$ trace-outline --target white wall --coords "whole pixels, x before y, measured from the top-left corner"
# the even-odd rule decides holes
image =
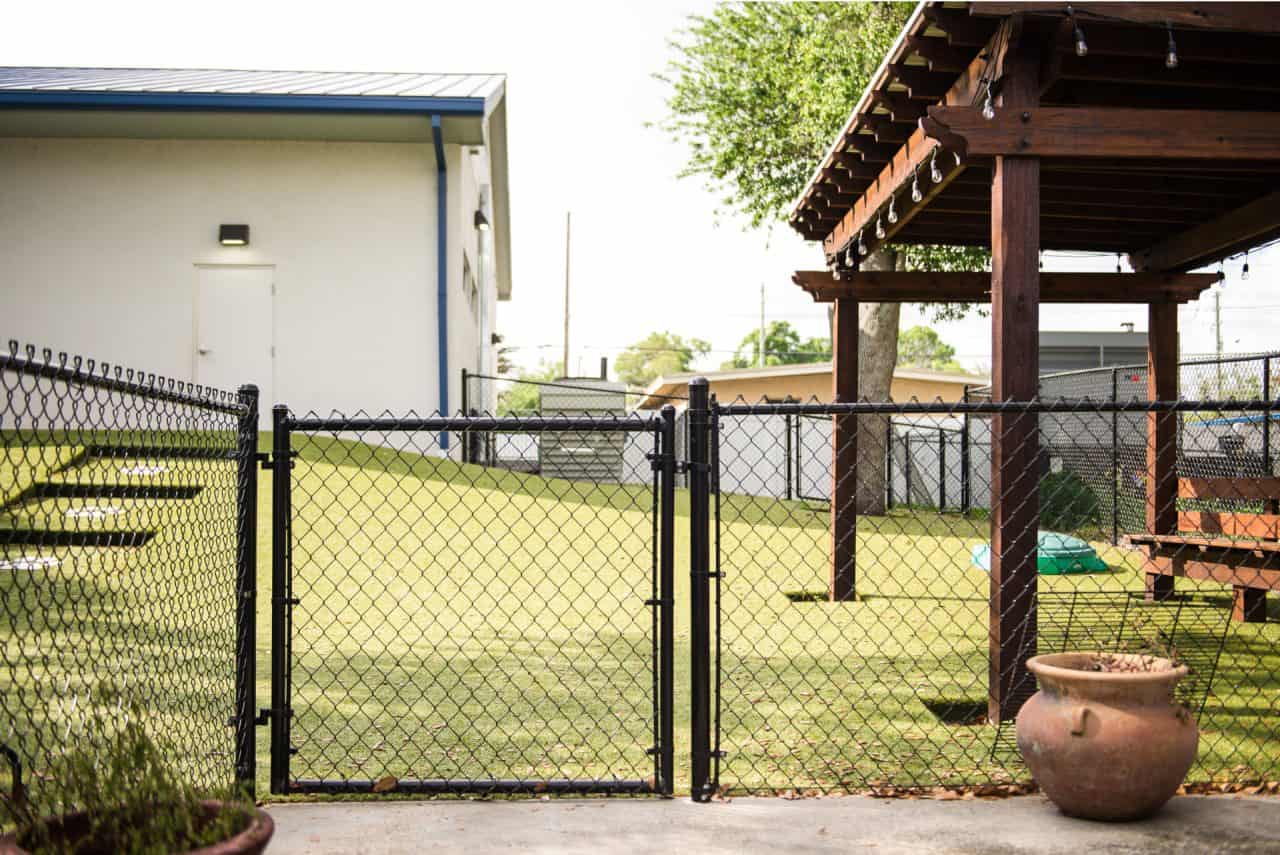
[[[437,408],[435,158],[431,146],[411,143],[0,138],[0,335],[187,380],[193,379],[196,264],[267,264],[276,266],[274,313],[276,398],[299,412],[356,409],[431,412]],[[456,378],[463,353],[476,353],[476,330],[461,294],[461,248],[450,256],[450,375]],[[463,149],[449,145],[451,245],[473,238],[474,189],[458,186]],[[219,223],[249,223],[252,246],[225,249],[216,243]],[[454,388],[449,402],[458,407],[460,390]]]

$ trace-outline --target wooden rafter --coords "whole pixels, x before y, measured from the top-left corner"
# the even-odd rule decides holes
[[[1005,155],[1033,155],[1046,158],[1149,159],[1154,151],[1169,159],[1252,161],[1280,161],[1280,113],[1255,112],[1043,107],[1023,109],[997,109],[993,118],[985,118],[978,106],[933,106],[919,126],[931,138],[966,157]],[[1205,163],[1202,168],[1214,169],[1215,163]]]
[[[1087,22],[1092,15],[1107,21],[1151,25],[1162,27],[1168,23],[1176,26],[1217,30],[1280,33],[1280,18],[1268,4],[1243,2],[1175,2],[1171,3],[1107,2],[1075,2],[1070,5],[1077,19]],[[970,13],[975,16],[1001,18],[1017,14],[1046,15],[1065,17],[1068,4],[1049,2],[975,2],[970,4]]]
[[[1185,270],[1206,264],[1230,254],[1239,248],[1253,246],[1280,233],[1280,192],[1273,192],[1220,217],[1176,234],[1130,256],[1130,261],[1136,270],[1163,271]]]
[[[842,279],[836,281],[828,271],[797,271],[792,278],[794,283],[811,295],[816,302],[831,302],[837,299],[851,299],[859,302],[936,303],[985,303],[991,300],[991,278],[988,272],[857,272],[844,274]],[[1183,303],[1193,300],[1220,279],[1216,274],[1163,273],[1063,273],[1043,272],[1040,276],[1041,303]]]

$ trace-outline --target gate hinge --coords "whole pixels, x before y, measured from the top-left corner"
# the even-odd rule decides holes
[[[296,597],[277,597],[273,596],[272,601],[275,604],[284,604],[290,606],[296,606],[300,604],[300,598]]]
[[[683,460],[677,462],[676,467],[677,474],[688,474],[692,472],[702,472],[709,473],[711,468],[709,463],[698,462]]]
[[[672,605],[672,600],[668,598],[652,598],[644,600],[644,605],[650,607],[663,606]]]
[[[648,756],[656,756],[660,750],[660,746],[654,745],[646,748],[644,753]]]
[[[270,708],[260,708],[258,715],[253,721],[254,725],[260,727],[268,725],[273,716],[273,710]]]
[[[651,470],[656,472],[663,471],[667,465],[674,463],[674,456],[655,452],[648,452],[645,457],[651,462]]]

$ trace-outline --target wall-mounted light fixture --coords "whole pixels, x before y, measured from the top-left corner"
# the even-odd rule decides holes
[[[223,246],[245,246],[249,245],[249,226],[246,224],[222,224],[219,228],[219,243]]]
[[[478,230],[484,232],[488,231],[491,225],[481,209],[477,209],[474,214],[473,221],[474,227]]]

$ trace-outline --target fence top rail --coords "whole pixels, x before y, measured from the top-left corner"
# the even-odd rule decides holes
[[[736,403],[724,405],[712,402],[712,410],[720,416],[769,415],[831,416],[840,415],[960,415],[994,415],[1012,413],[1109,413],[1190,412],[1205,411],[1228,412],[1269,412],[1280,408],[1280,400],[1129,401],[1125,402],[1085,399],[1076,399],[994,402],[879,402],[863,401],[848,403]]]
[[[281,426],[292,431],[316,432],[343,431],[413,432],[428,431],[448,431],[455,432],[474,431],[528,433],[559,432],[655,432],[662,428],[662,418],[656,414],[650,417],[605,415],[597,416],[542,415],[538,416],[484,416],[420,417],[411,414],[404,417],[359,415],[352,417],[337,415],[326,417],[309,414],[300,418],[287,416]]]
[[[81,386],[105,390],[152,400],[181,404],[212,411],[240,416],[248,412],[248,408],[234,393],[107,363],[59,352],[46,348],[38,352],[34,346],[28,345],[21,352],[17,340],[10,340],[7,352],[0,352],[0,373],[9,372],[24,376],[47,378]]]

